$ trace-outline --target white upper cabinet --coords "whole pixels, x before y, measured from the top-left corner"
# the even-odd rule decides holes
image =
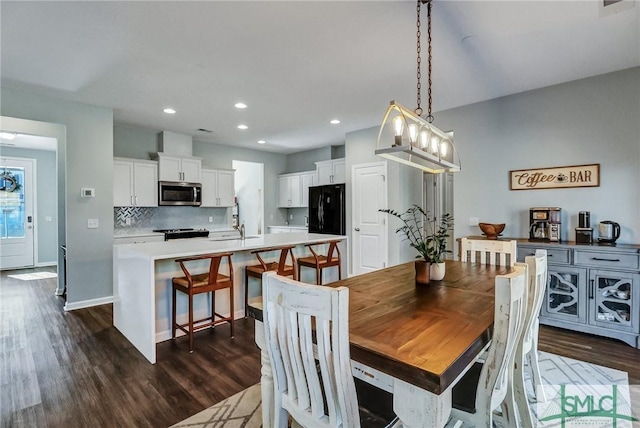
[[[158,194],[157,190],[158,174],[158,164],[152,161],[136,160],[131,159],[115,158],[114,163],[114,206],[127,206],[158,207]]]
[[[201,171],[202,187],[202,203],[201,207],[230,207],[234,205],[234,198],[235,194],[234,185],[234,170],[210,170],[204,169]]]
[[[171,155],[167,155],[162,153],[158,153],[159,167],[159,177],[160,181],[173,181],[199,183],[201,182],[201,159],[197,158],[180,157]]]
[[[316,170],[317,182],[313,185],[320,185],[340,183],[345,183],[345,162],[344,158],[331,160],[316,162]]]
[[[299,174],[286,174],[278,176],[278,207],[300,207],[301,201],[300,178]]]
[[[310,171],[300,174],[301,186],[301,207],[308,207],[309,191],[309,187],[313,186],[315,181],[316,173],[315,171]]]
[[[292,208],[295,207],[308,207],[308,188],[313,185],[316,172],[314,171],[308,171],[297,173],[285,174],[278,176],[278,207]]]

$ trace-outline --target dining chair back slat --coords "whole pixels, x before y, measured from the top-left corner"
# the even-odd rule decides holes
[[[475,239],[461,238],[461,261],[466,262],[479,263],[484,264],[502,266],[513,266],[515,262],[517,254],[517,240],[506,240],[508,241],[498,240]]]

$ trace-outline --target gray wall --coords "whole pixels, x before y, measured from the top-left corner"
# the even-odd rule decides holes
[[[118,126],[114,126],[113,131],[114,139],[113,143],[114,157],[121,157],[137,159],[143,159],[148,160],[152,158],[151,155],[158,152],[158,132],[139,128],[133,128]]]
[[[110,298],[112,294],[113,196],[113,163],[105,160],[113,158],[113,113],[111,109],[57,99],[2,87],[1,115],[5,116],[66,125],[66,153],[58,151],[58,155],[66,159],[66,189],[61,189],[66,195],[66,242],[68,250],[68,276],[67,306],[73,308],[74,303],[93,299]],[[96,198],[80,198],[81,187],[96,188]],[[87,219],[99,219],[99,229],[87,229]]]
[[[434,123],[442,129],[454,129],[455,143],[462,159],[462,172],[454,173],[456,236],[477,235],[480,229],[469,225],[469,217],[477,217],[484,222],[506,222],[504,236],[527,237],[529,207],[556,206],[563,208],[565,239],[574,240],[578,211],[590,210],[592,226],[603,220],[617,221],[622,227],[620,242],[640,243],[640,88],[640,67],[626,70],[518,94],[437,113]],[[600,163],[601,187],[587,188],[509,191],[509,170],[584,164]]]
[[[32,150],[9,147],[0,147],[0,154],[4,156],[36,159],[36,180],[37,198],[36,202],[37,208],[35,219],[35,225],[38,243],[38,251],[36,255],[36,265],[55,264],[57,260],[58,249],[57,240],[58,219],[57,206],[56,151]],[[52,221],[46,221],[45,217],[51,217]]]
[[[332,159],[331,154],[331,146],[328,146],[291,154],[287,155],[286,166],[286,170],[282,173],[291,173],[309,171],[315,171],[316,167],[315,162]]]

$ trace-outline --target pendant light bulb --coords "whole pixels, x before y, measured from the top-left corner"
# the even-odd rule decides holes
[[[422,149],[424,149],[428,147],[429,140],[429,136],[428,131],[424,130],[420,132],[420,144]]]
[[[416,143],[417,142],[418,132],[418,128],[417,124],[411,123],[408,128],[410,141],[412,145]]]
[[[439,144],[439,140],[437,136],[434,135],[431,140],[431,145],[430,149],[432,154],[436,154],[438,151]]]
[[[395,134],[395,138],[394,145],[397,146],[402,145],[402,137],[404,129],[404,121],[402,116],[398,115],[393,118],[393,125]]]
[[[448,145],[446,140],[443,140],[440,146],[440,153],[441,157],[443,157],[447,156],[448,150]]]

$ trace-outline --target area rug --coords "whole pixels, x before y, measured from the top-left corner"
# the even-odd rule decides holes
[[[623,387],[628,386],[628,377],[626,372],[600,366],[547,353],[540,352],[539,360],[547,401],[544,405],[529,403],[534,414],[552,415],[559,410],[555,406],[554,401],[560,389],[559,385],[579,385],[597,389],[597,385],[607,386],[616,385]],[[260,384],[256,384],[177,424],[172,427],[209,428],[261,428],[261,395]],[[631,408],[627,393],[626,397],[621,397],[630,405],[628,409],[619,408],[617,413],[630,412]],[[553,421],[549,424],[540,426],[562,426],[558,421]],[[619,423],[618,427],[626,426]],[[565,425],[569,426],[581,426],[579,425]]]
[[[25,281],[38,280],[50,278],[54,278],[58,276],[56,272],[32,272],[34,273],[17,274],[9,275],[7,276],[16,279]]]

